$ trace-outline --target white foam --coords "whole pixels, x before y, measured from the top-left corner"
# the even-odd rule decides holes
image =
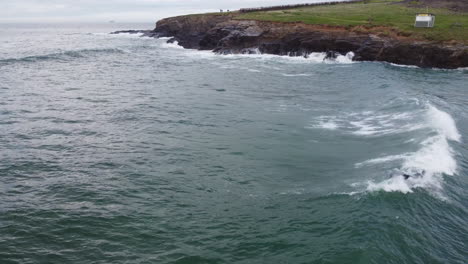
[[[416,113],[412,113],[402,112],[404,113],[388,114],[384,114],[376,115],[373,113],[367,113],[357,114],[351,115],[358,120],[349,122],[356,130],[351,133],[356,135],[369,136],[377,135],[377,136],[396,133],[407,132],[417,130],[425,127],[425,124],[421,123],[416,120],[411,120],[415,118]]]
[[[321,63],[325,61],[326,61],[326,53],[312,53],[307,56],[309,57],[296,57],[299,58],[304,58],[304,59],[312,61],[312,62]],[[292,58],[294,58],[293,56]]]
[[[120,33],[116,34],[102,33],[94,33],[95,35],[102,36],[117,38],[141,38],[143,35],[143,33]]]
[[[454,119],[447,113],[442,111],[431,105],[429,107],[427,114],[427,120],[431,123],[432,127],[438,130],[442,134],[449,139],[455,141],[460,142],[461,136],[456,126]]]
[[[367,120],[362,120],[364,121],[351,121],[350,124],[358,128],[358,130],[354,131],[353,134],[360,135],[373,135],[379,133],[379,127],[371,125]]]
[[[345,132],[359,136],[372,136],[372,137],[418,130],[427,127],[427,125],[417,118],[419,113],[420,112],[414,112],[410,113],[408,112],[387,114],[370,111],[361,112],[345,113],[338,117],[336,116],[323,116],[316,118],[316,120],[312,122],[311,128],[319,128],[326,129],[327,127],[320,125],[321,123],[332,122],[339,124],[341,129]]]
[[[261,53],[258,48],[250,48],[245,53],[237,54],[219,54],[209,51],[189,50],[184,54],[191,56],[195,56],[208,58],[217,58],[229,60],[239,60],[248,58],[263,61],[272,61],[290,63],[316,63],[339,64],[348,64],[353,63],[352,58],[354,57],[354,53],[350,52],[345,55],[338,55],[338,57],[334,59],[326,59],[326,53],[322,52],[316,52],[308,54],[304,54],[304,56],[292,56],[295,54],[283,55],[277,55]],[[183,47],[179,46],[177,42],[172,43],[163,43],[162,47],[168,48],[172,48],[183,49]],[[161,40],[167,40],[167,38],[158,38]]]
[[[363,162],[357,163],[355,165],[356,168],[362,167],[366,165],[376,164],[385,163],[398,160],[402,160],[408,157],[410,155],[407,153],[403,154],[397,155],[391,155],[378,158],[370,159]]]
[[[406,180],[402,177],[393,177],[391,178],[379,183],[375,183],[370,181],[368,184],[367,190],[372,192],[373,191],[378,191],[382,190],[386,192],[396,192],[396,191],[404,193],[411,193],[413,192],[411,188],[408,184],[408,180]]]
[[[256,53],[251,53],[249,54],[222,54],[224,55],[218,54],[219,58],[230,59],[235,59],[235,60],[247,58],[265,61],[275,60],[278,61],[292,63],[290,62],[297,63],[322,63],[324,60],[326,54],[318,53],[312,54],[308,57],[300,56],[291,56],[283,55],[285,56],[268,54]]]
[[[184,49],[183,47],[179,45],[177,41],[175,41],[171,43],[169,43],[165,41],[161,45],[161,47],[165,48],[178,49]]]
[[[442,111],[429,104],[424,118],[427,123],[427,127],[437,134],[429,137],[420,143],[420,149],[414,153],[410,153],[385,157],[366,161],[355,165],[362,165],[375,163],[392,161],[398,159],[402,159],[402,164],[400,170],[404,173],[415,176],[405,180],[404,177],[393,177],[378,183],[368,182],[367,191],[376,191],[381,190],[389,192],[398,192],[407,193],[412,192],[414,188],[423,188],[444,199],[443,190],[443,175],[453,176],[457,170],[457,164],[454,152],[450,145],[449,141],[454,141],[459,142],[461,138],[453,119],[448,113]]]
[[[363,193],[364,192],[357,191],[354,191],[350,192],[333,192],[329,194],[332,195],[340,195],[353,196],[358,195]]]
[[[320,127],[324,129],[332,130],[336,130],[338,128],[338,124],[336,124],[336,123],[332,121],[327,121],[329,122],[320,122],[318,125],[318,127]]]
[[[387,63],[390,64],[392,66],[404,68],[420,68],[420,67],[413,65],[406,65],[391,63]]]
[[[302,77],[311,76],[311,74],[283,74],[285,73],[281,74],[286,77]]]
[[[446,138],[442,135],[437,135],[439,136],[432,137],[428,139],[421,144],[422,148],[418,151],[408,157],[405,161],[403,165],[403,170],[410,171],[420,171],[425,170],[427,174],[444,173],[448,175],[452,175],[456,172],[457,164],[453,156],[453,152]]]
[[[355,56],[354,52],[349,52],[345,55],[341,55],[337,56],[337,57],[334,61],[338,63],[345,64],[349,64],[354,63],[353,60],[354,56]]]
[[[338,123],[338,118],[335,116],[319,116],[316,121],[312,122],[311,125],[310,125],[304,128],[311,129],[321,129],[332,130],[336,130],[340,127]]]

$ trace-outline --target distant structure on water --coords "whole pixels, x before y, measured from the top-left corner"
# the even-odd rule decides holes
[[[416,15],[415,27],[422,28],[430,28],[434,27],[435,21],[435,16],[434,14],[426,13],[422,13]]]

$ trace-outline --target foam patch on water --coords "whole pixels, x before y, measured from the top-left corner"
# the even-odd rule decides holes
[[[333,130],[337,130],[340,126],[339,122],[341,121],[335,116],[318,116],[317,119],[308,126],[304,127],[307,129],[320,129]]]
[[[395,67],[406,68],[420,68],[420,67],[413,65],[406,65],[391,63],[387,63],[390,64],[390,65]]]
[[[338,127],[339,126],[335,123],[331,121],[327,122],[323,122],[319,123],[319,126],[325,129],[332,130],[336,130]]]
[[[357,163],[355,165],[356,168],[359,168],[368,165],[374,164],[378,164],[385,163],[393,161],[402,160],[406,159],[409,155],[410,154],[402,154],[400,155],[393,155],[367,160],[363,162]]]
[[[310,74],[304,74],[306,73],[298,74],[287,74],[283,73],[282,75],[286,77],[307,77],[312,75]]]
[[[140,33],[120,33],[116,34],[106,33],[91,33],[91,35],[109,38],[127,38],[131,39],[136,38],[138,39],[143,38],[150,38],[148,37],[143,37],[144,33]]]
[[[433,68],[422,68],[418,66],[414,65],[405,65],[393,63],[384,62],[380,62],[391,66],[392,66],[400,68],[406,68],[417,69],[421,69],[437,71],[467,71],[468,69],[468,67],[461,67],[453,69],[437,68],[431,67]]]
[[[351,121],[350,124],[356,129],[352,133],[356,135],[370,136],[377,135],[377,136],[396,133],[407,132],[417,130],[425,127],[425,123],[413,122],[409,122],[407,121],[415,119],[416,113],[398,113],[396,114],[388,114],[374,115],[372,114],[362,119],[358,119],[357,121]]]
[[[371,136],[373,137],[412,131],[422,129],[428,125],[418,120],[417,119],[419,112],[409,113],[377,113],[370,111],[366,111],[358,113],[346,113],[339,116],[321,116],[312,121],[310,125],[305,128],[330,129],[330,124],[333,129],[340,128],[343,132],[356,135],[357,136]]]
[[[339,128],[339,124],[334,120],[332,119],[328,119],[325,117],[319,117],[319,120],[316,122],[305,128],[313,129],[316,128],[330,130],[335,130]]]

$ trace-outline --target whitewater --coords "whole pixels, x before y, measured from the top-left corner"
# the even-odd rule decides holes
[[[108,34],[121,29],[149,29],[154,25],[116,24],[1,24],[0,32],[0,263],[465,263],[468,220],[468,146],[466,142],[468,127],[467,70],[424,69],[376,62],[353,62],[353,53],[341,54],[335,59],[328,59],[325,53],[301,54],[297,56],[266,55],[253,48],[246,54],[226,54],[184,49],[176,43],[167,43],[168,38],[156,39],[134,34]]]

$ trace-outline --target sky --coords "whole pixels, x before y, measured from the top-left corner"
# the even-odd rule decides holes
[[[245,7],[251,7],[266,6],[288,4],[321,2],[325,0],[0,0],[0,23],[31,22],[37,23],[44,22],[105,22],[109,21],[124,22],[153,22],[162,18],[177,15],[196,13],[219,11],[219,9],[228,9],[233,10]]]

